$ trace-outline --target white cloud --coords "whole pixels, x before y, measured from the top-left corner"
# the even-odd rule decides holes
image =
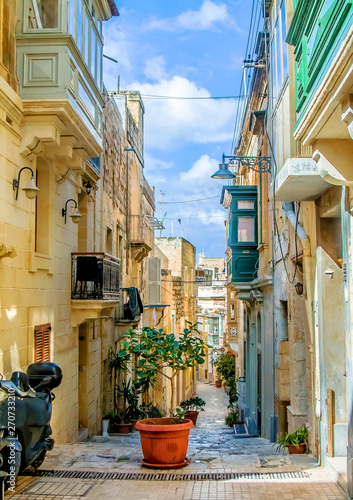
[[[144,28],[147,30],[159,30],[171,32],[186,30],[199,31],[212,29],[215,25],[220,24],[234,25],[234,20],[230,17],[226,3],[218,5],[210,0],[204,0],[199,10],[188,10],[175,17],[171,18],[159,19],[154,17],[146,21]]]
[[[145,121],[145,129],[146,143],[152,148],[164,151],[174,150],[180,148],[180,144],[187,142],[201,144],[222,142],[231,140],[234,123],[235,105],[234,100],[203,100],[181,99],[151,99],[143,98],[146,110]],[[169,79],[164,79],[155,83],[147,83],[133,82],[128,88],[139,91],[143,94],[163,96],[194,97],[210,97],[209,91],[204,88],[198,88],[196,84],[186,78],[178,76],[174,76]]]
[[[145,61],[145,65],[144,74],[148,79],[157,81],[162,79],[166,77],[166,72],[165,68],[166,62],[164,56],[160,55],[155,57],[150,58]]]
[[[185,183],[190,183],[194,186],[200,187],[210,183],[210,178],[213,173],[218,170],[218,166],[219,162],[215,159],[211,158],[207,155],[202,155],[192,166],[187,172],[181,172],[180,177],[181,181]]]
[[[160,159],[154,157],[148,153],[145,153],[144,158],[145,164],[145,168],[149,171],[160,170],[160,169],[164,170],[172,168],[174,164],[173,161],[164,161]]]

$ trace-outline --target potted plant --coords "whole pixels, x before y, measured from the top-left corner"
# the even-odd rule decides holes
[[[215,365],[217,369],[217,376],[216,381],[224,381],[226,386],[229,386],[229,381],[233,378],[235,378],[235,361],[233,356],[229,356],[225,353],[221,353],[217,360],[216,359]]]
[[[129,419],[124,412],[114,411],[116,410],[111,410],[105,413],[104,418],[109,420],[109,429],[110,433],[128,434],[130,430],[130,423]]]
[[[200,411],[204,411],[203,405],[204,407],[206,403],[206,402],[200,398],[198,397],[194,397],[187,400],[182,401],[180,404],[181,408],[186,411],[186,418],[190,419],[193,423],[195,426],[196,424],[197,418]]]
[[[155,418],[144,419],[137,422],[136,427],[140,433],[141,444],[144,458],[142,462],[146,467],[164,469],[175,469],[183,467],[190,462],[186,457],[190,428],[194,427],[191,420],[185,418],[186,411],[182,410],[181,408],[177,408],[175,413],[172,413],[170,418]]]
[[[235,424],[244,423],[240,420],[239,415],[239,409],[236,407],[235,407],[231,409],[225,419],[225,424],[230,427],[233,427]]]
[[[188,419],[180,419],[176,424],[173,412],[175,385],[178,373],[194,366],[195,363],[204,363],[206,355],[206,345],[199,334],[196,325],[192,325],[177,337],[173,334],[166,335],[163,329],[156,330],[145,326],[139,336],[132,329],[126,334],[127,340],[124,344],[124,348],[135,355],[137,359],[135,372],[138,380],[147,374],[155,379],[159,373],[171,382],[171,397],[170,401],[171,417],[167,418],[150,418],[137,421],[136,428],[140,431],[141,443],[144,457],[143,464],[149,467],[166,469],[182,467],[188,463],[186,457],[189,433],[193,423]],[[165,369],[171,369],[171,373]]]
[[[307,427],[304,425],[298,429],[291,434],[285,433],[278,438],[277,443],[275,443],[277,451],[282,450],[284,455],[287,448],[289,453],[290,454],[302,454],[306,452],[309,453],[308,444],[309,432]]]

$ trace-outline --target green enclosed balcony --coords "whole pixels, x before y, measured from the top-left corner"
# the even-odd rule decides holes
[[[353,6],[351,0],[314,0],[310,1],[304,0],[296,0],[294,14],[289,29],[286,41],[295,47],[296,99],[297,128],[303,116],[310,106],[316,93],[324,79],[330,71],[331,66],[339,51],[349,44],[349,35],[353,21]]]
[[[227,270],[228,278],[231,283],[248,283],[257,278],[258,256],[258,232],[257,209],[257,186],[224,186],[221,198],[221,204],[228,209],[229,216],[227,228]]]

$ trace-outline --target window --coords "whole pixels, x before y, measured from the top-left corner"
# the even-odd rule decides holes
[[[112,254],[112,239],[113,233],[111,228],[107,227],[106,234],[106,251],[107,253]]]
[[[88,13],[85,14],[84,31],[85,35],[84,40],[84,46],[85,44],[84,53],[84,59],[88,67],[89,61],[89,41],[90,25],[89,18],[87,14]]]
[[[81,53],[83,52],[83,11],[82,0],[78,0],[77,21],[77,35],[76,40],[77,46]]]
[[[87,110],[94,119],[95,113],[95,105],[93,100],[89,95],[82,83],[79,80],[78,89],[78,94],[83,103],[86,107]]]
[[[69,22],[68,31],[74,38],[75,32],[74,34],[75,26],[75,0],[69,0]]]
[[[51,324],[44,324],[40,325],[34,327],[35,337],[35,344],[34,361],[39,362],[50,361],[50,342]]]
[[[249,210],[254,210],[254,201],[245,201],[239,200],[238,203],[238,210],[242,209]]]
[[[274,99],[277,99],[285,79],[288,73],[288,56],[287,45],[285,41],[287,32],[286,27],[286,15],[285,0],[283,1],[276,15],[274,27],[272,34],[271,51],[271,67],[272,89]]]
[[[28,29],[53,29],[58,28],[58,22],[59,18],[58,11],[58,0],[29,0],[28,21]]]
[[[254,242],[255,240],[255,222],[254,217],[238,217],[238,242]]]
[[[92,25],[91,34],[91,49],[90,66],[90,70],[93,77],[96,78],[96,34],[93,26]]]
[[[235,318],[235,307],[232,303],[230,306],[230,316],[231,320],[234,320]]]

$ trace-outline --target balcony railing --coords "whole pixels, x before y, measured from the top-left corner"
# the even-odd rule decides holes
[[[72,267],[71,271],[72,281],[72,285],[71,298],[78,300],[118,300],[119,296],[121,265],[121,260],[104,253],[72,253]]]
[[[132,244],[137,245],[146,245],[152,248],[153,246],[153,228],[148,225],[148,219],[143,215],[130,215],[131,223],[131,233],[130,240]]]

